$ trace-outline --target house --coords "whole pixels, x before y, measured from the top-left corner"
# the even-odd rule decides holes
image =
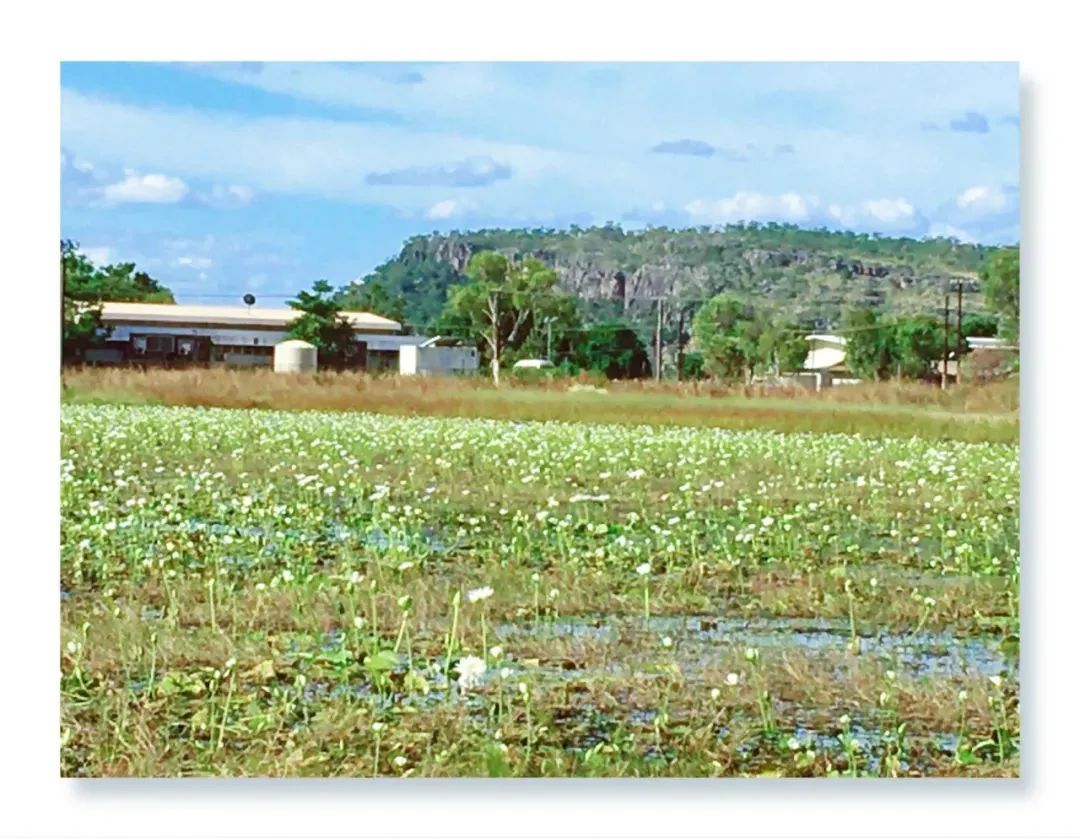
[[[846,366],[846,348],[847,340],[842,336],[827,334],[811,334],[806,336],[809,346],[808,353],[803,365],[803,370],[795,374],[796,380],[818,391],[839,384],[854,383],[858,381]]]
[[[101,322],[108,331],[105,347],[87,351],[85,360],[89,363],[195,364],[243,367],[272,365],[273,345],[286,339],[289,324],[299,315],[295,309],[258,307],[104,302],[101,309]],[[401,323],[366,312],[349,311],[341,313],[353,325],[358,343],[363,344],[362,367],[388,366],[396,368],[398,352],[403,340]],[[423,340],[414,336],[410,340]]]

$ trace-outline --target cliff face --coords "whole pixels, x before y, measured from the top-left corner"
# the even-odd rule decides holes
[[[775,310],[778,315],[821,328],[836,324],[845,308],[864,305],[897,312],[936,313],[950,284],[961,280],[971,293],[968,310],[981,308],[975,276],[992,249],[943,240],[890,239],[776,226],[681,230],[653,229],[629,233],[612,227],[567,230],[487,230],[416,237],[405,243],[400,255],[372,275],[415,305],[408,295],[422,286],[407,279],[437,264],[446,275],[437,285],[446,287],[461,281],[470,256],[479,250],[494,250],[516,259],[533,256],[555,267],[563,290],[581,300],[587,316],[604,317],[622,315],[641,328],[655,318],[656,298],[664,298],[666,329],[676,329],[680,311],[691,311],[699,303],[722,290],[743,295]],[[436,311],[444,301],[429,299],[441,290],[429,283],[422,288],[427,298],[414,310]]]

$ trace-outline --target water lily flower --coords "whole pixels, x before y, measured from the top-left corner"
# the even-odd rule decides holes
[[[488,668],[482,658],[470,655],[459,659],[455,669],[459,676],[458,681],[459,687],[463,690],[471,689],[479,685]]]

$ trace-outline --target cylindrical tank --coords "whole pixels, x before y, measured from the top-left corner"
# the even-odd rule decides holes
[[[317,350],[315,346],[302,340],[295,339],[284,341],[275,345],[274,350],[274,371],[278,373],[302,373],[313,372],[317,371]]]

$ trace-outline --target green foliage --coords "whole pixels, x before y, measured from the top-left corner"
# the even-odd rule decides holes
[[[992,337],[998,335],[999,321],[996,315],[981,313],[974,314],[964,314],[961,329],[964,337]]]
[[[726,379],[749,378],[766,357],[762,343],[767,327],[764,320],[752,306],[728,294],[719,294],[708,301],[699,309],[693,320],[693,334],[695,343],[703,356],[706,371],[712,375]]]
[[[682,354],[679,372],[680,378],[686,380],[698,380],[706,377],[705,362],[704,355],[698,351],[693,351]]]
[[[87,349],[102,345],[106,338],[100,317],[100,304],[107,301],[124,302],[175,303],[172,292],[144,272],[136,271],[135,263],[122,263],[97,267],[80,251],[78,243],[68,240],[61,240],[61,265],[63,280],[62,321],[62,353],[65,360],[80,360]]]
[[[981,272],[982,286],[986,300],[991,309],[1000,315],[999,330],[1003,337],[1014,339],[1019,338],[1020,298],[1020,280],[1019,247],[999,249],[988,260]]]
[[[892,355],[895,360],[897,373],[904,378],[922,378],[934,372],[937,363],[943,359],[945,338],[943,325],[934,318],[926,316],[899,318],[886,325]]]
[[[465,276],[445,261],[423,257],[411,259],[408,255],[410,246],[407,242],[401,256],[378,267],[359,284],[344,290],[340,297],[343,309],[356,309],[372,311],[399,321],[417,325],[421,329],[433,329],[447,301],[449,288],[467,281]],[[375,310],[363,291],[376,285],[391,303],[389,309],[393,314]]]
[[[648,353],[635,331],[627,325],[615,321],[586,328],[573,342],[569,357],[572,363],[580,369],[603,373],[608,379],[642,378],[651,375],[651,366]]]
[[[880,320],[876,312],[868,308],[851,309],[845,313],[843,321],[843,333],[846,339],[846,365],[858,378],[871,379],[883,379],[889,377],[894,367],[891,336],[888,326]]]
[[[391,297],[403,297],[408,321],[449,333],[442,309],[454,288],[470,282],[465,271],[470,259],[483,252],[498,253],[514,261],[532,257],[557,270],[561,290],[578,299],[581,318],[588,325],[619,319],[644,335],[655,328],[655,308],[641,297],[666,296],[664,335],[672,335],[679,310],[724,291],[766,306],[781,320],[809,324],[822,332],[837,326],[847,308],[875,307],[885,315],[927,313],[938,307],[942,275],[975,273],[996,249],[941,239],[921,240],[804,229],[781,224],[744,224],[719,228],[622,230],[614,225],[586,228],[491,229],[413,237],[406,242],[398,256],[376,269],[366,280],[379,282]],[[626,305],[614,292],[618,272],[626,277]],[[967,301],[972,314],[985,303],[980,294]]]
[[[407,304],[401,293],[393,294],[382,281],[376,280],[355,285],[338,295],[337,301],[342,310],[353,310],[364,311],[402,323],[407,320]]]
[[[778,372],[792,372],[802,369],[808,354],[809,345],[805,338],[806,332],[793,323],[769,323],[759,341],[759,352],[767,359],[769,364]]]
[[[492,252],[481,252],[473,256],[469,263],[467,273],[470,282],[453,288],[440,322],[445,331],[476,340],[492,369],[493,376],[497,382],[499,369],[504,357],[508,360],[521,356],[526,348],[535,347],[542,338],[541,327],[550,318],[565,330],[578,321],[573,300],[556,289],[556,272],[534,258],[512,263],[505,255]]]
[[[289,305],[302,313],[289,324],[288,337],[306,341],[317,347],[319,365],[342,369],[354,363],[359,353],[352,326],[341,314],[341,307],[333,293],[332,286],[324,280],[317,280],[310,291],[301,291],[295,300],[289,301]]]

